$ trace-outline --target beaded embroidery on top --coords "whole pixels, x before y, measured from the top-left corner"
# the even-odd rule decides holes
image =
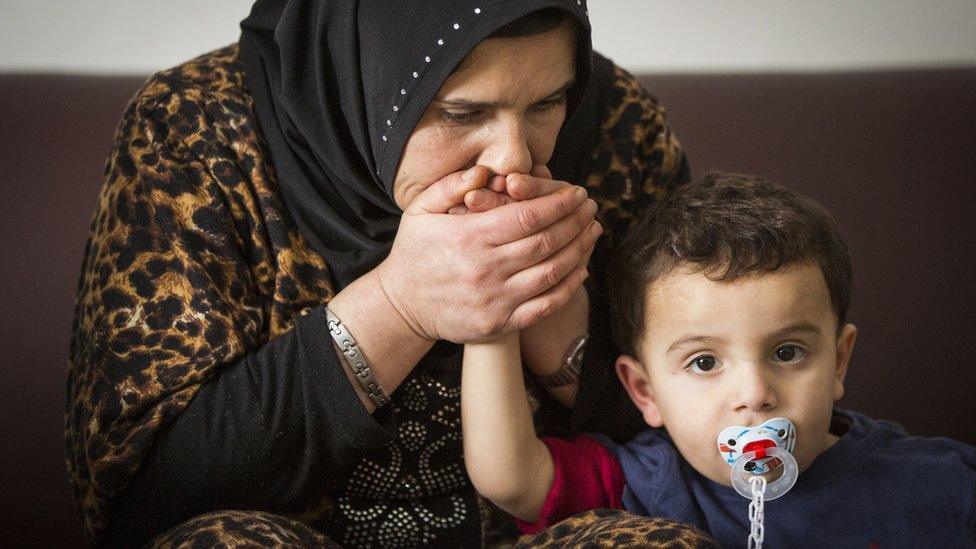
[[[460,432],[460,388],[451,386],[427,373],[420,373],[405,383],[393,396],[392,411],[397,417],[397,437],[389,446],[389,453],[377,459],[366,458],[357,464],[337,501],[337,522],[345,526],[339,537],[343,545],[395,547],[426,545],[443,540],[438,537],[443,532],[453,532],[466,521],[472,521],[472,528],[480,528],[479,509],[462,464],[456,457],[463,451]]]

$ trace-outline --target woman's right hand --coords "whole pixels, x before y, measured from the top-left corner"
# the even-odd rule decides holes
[[[506,204],[485,212],[472,212],[465,215],[449,215],[447,211],[463,202],[466,192],[488,185],[488,170],[480,165],[466,171],[450,174],[430,186],[414,198],[405,210],[390,254],[373,273],[391,304],[417,334],[429,340],[444,339],[460,343],[482,341],[528,326],[563,306],[581,285],[586,276],[586,261],[600,232],[594,217],[597,207],[581,187],[567,184],[557,191],[524,201]]]

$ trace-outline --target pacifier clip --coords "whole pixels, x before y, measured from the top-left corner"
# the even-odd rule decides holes
[[[737,493],[750,500],[749,508],[750,532],[747,543],[749,549],[761,549],[764,537],[764,503],[783,496],[792,488],[798,477],[798,466],[792,454],[796,440],[796,432],[793,423],[785,418],[773,418],[759,425],[750,427],[734,426],[724,429],[719,435],[717,440],[719,451],[732,469],[731,482]],[[780,477],[768,483],[763,475],[783,466],[783,471]]]

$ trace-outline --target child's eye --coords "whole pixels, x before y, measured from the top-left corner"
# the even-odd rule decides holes
[[[454,111],[444,110],[441,114],[444,119],[450,123],[463,124],[471,121],[479,115],[481,111]]]
[[[687,367],[692,373],[701,374],[709,372],[716,368],[719,364],[715,358],[715,357],[708,355],[703,355],[693,358]]]
[[[803,348],[792,344],[779,346],[774,353],[775,360],[786,363],[793,363],[797,362],[805,357],[807,353]]]

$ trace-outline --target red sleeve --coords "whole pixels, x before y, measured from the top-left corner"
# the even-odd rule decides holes
[[[598,508],[623,509],[621,500],[624,487],[623,472],[617,459],[602,445],[591,437],[580,436],[574,439],[542,438],[552,456],[554,464],[554,480],[536,522],[528,522],[515,518],[516,522],[523,533],[533,534],[577,513]]]

